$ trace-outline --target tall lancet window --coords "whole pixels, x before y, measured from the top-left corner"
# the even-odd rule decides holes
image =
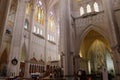
[[[99,12],[99,7],[97,2],[95,2],[94,5],[94,10],[95,12]]]
[[[26,15],[29,15],[30,13],[30,9],[31,5],[30,0],[27,4],[26,9]]]
[[[80,15],[81,17],[84,13],[84,11],[83,7],[80,7]]]
[[[17,8],[18,4],[18,0],[11,0],[10,9],[8,17],[8,21],[13,24],[14,24],[16,18]]]
[[[48,17],[48,40],[54,42],[55,41],[56,29],[55,19],[54,14],[52,11],[50,11]]]
[[[51,32],[55,32],[55,21],[53,12],[51,11],[48,18],[48,28]]]
[[[44,12],[42,2],[39,0],[38,1],[38,5],[35,6],[35,13],[34,17],[36,21],[42,25],[44,25]]]
[[[87,8],[87,13],[90,13],[91,11],[91,7],[88,3]]]

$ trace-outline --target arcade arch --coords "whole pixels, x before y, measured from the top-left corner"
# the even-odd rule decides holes
[[[98,32],[94,30],[90,30],[84,38],[81,44],[80,51],[79,50],[80,60],[81,60],[80,63],[81,67],[80,65],[80,69],[84,70],[88,73],[86,74],[96,74],[101,73],[101,75],[107,74],[107,72],[110,74],[114,75],[115,71],[114,72],[113,54],[110,46],[108,41],[105,39],[103,35],[102,35]],[[106,68],[106,73],[104,73],[103,69],[104,71]],[[98,77],[101,78],[103,77]]]

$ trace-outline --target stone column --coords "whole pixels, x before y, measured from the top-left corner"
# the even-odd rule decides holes
[[[25,16],[25,1],[23,0],[19,0],[18,2],[18,6],[16,16],[16,20],[15,21],[13,33],[11,45],[10,53],[9,57],[8,70],[8,75],[10,76],[12,73],[14,77],[15,76],[19,75],[20,60],[20,57],[22,46],[21,42],[22,44],[23,32],[24,26],[23,28],[24,24],[24,22],[25,18],[24,20]],[[19,62],[15,65],[14,66],[11,62],[15,57],[18,61]]]
[[[61,46],[61,51],[64,55],[63,60],[63,64],[64,74],[65,76],[69,76],[73,74],[73,66],[71,65],[73,65],[72,61],[73,63],[72,59],[73,60],[71,56],[70,45],[70,30],[71,28],[70,29],[71,25],[70,17],[71,19],[70,12],[70,0],[60,0],[60,43],[61,41],[60,45],[61,44],[60,48]],[[69,80],[72,78],[70,77],[68,80]]]
[[[44,14],[45,16],[44,19],[45,17],[44,24],[45,29],[44,27],[45,31],[45,36],[44,41],[45,39],[44,52],[44,59],[45,65],[46,67],[46,62],[47,62],[46,58],[47,52],[47,42],[48,42],[47,38],[47,34],[48,30],[47,29],[48,25],[47,27],[48,21],[47,17],[48,19],[46,8],[44,12],[46,12]],[[46,69],[46,68],[45,67],[45,69]]]
[[[30,16],[29,20],[30,18],[29,22],[30,20],[29,25],[29,38],[28,42],[29,40],[28,45],[28,51],[26,52],[28,52],[26,57],[25,68],[25,75],[23,76],[28,77],[30,77],[29,71],[30,65],[29,60],[30,62],[30,57],[33,53],[32,52],[32,43],[33,35],[32,37],[33,32],[34,24],[33,26],[34,22],[34,18],[35,8],[35,1],[32,1],[30,8],[31,7],[29,18]],[[27,5],[27,4],[26,3],[26,5]]]
[[[80,57],[79,55],[74,55],[74,73],[75,73],[80,69],[81,69],[82,66],[80,66],[81,62]]]
[[[112,48],[112,57],[114,65],[115,73],[115,80],[120,80],[120,75],[119,77],[120,73],[120,55],[117,49],[117,47],[113,47],[115,48]]]
[[[119,48],[120,50],[120,45],[119,47],[120,43],[120,33],[117,21],[116,20],[116,19],[113,7],[114,7],[114,0],[102,0],[103,6],[104,6],[104,10],[106,15],[106,17],[108,21],[108,26],[110,26],[111,30],[111,39],[113,39],[111,43],[111,46],[114,46],[113,51],[114,64],[115,68],[115,74],[119,74],[120,70],[119,69],[119,65],[120,57],[119,59],[120,55],[118,51]],[[119,80],[120,78],[120,77],[116,75],[115,78],[115,80]]]
[[[113,39],[114,39],[113,45],[120,45],[120,33],[117,21],[116,20],[116,19],[113,7],[114,6],[114,2],[113,1],[115,0],[102,0],[103,6],[104,7],[105,15],[108,21],[108,26],[110,26],[110,29],[112,34],[111,34]]]

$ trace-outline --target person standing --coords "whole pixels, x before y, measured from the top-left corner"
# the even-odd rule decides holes
[[[82,71],[81,70],[78,70],[77,75],[78,78],[76,79],[79,80],[81,79]]]

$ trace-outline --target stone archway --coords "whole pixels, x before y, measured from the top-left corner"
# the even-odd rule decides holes
[[[77,56],[79,52],[79,48],[80,48],[83,41],[87,34],[92,30],[97,31],[95,32],[99,32],[99,34],[101,34],[110,45],[111,46],[115,45],[112,43],[114,42],[113,39],[110,38],[113,36],[108,36],[110,35],[106,34],[106,31],[99,26],[97,25],[92,24],[88,25],[85,29],[82,30],[80,34],[78,34],[78,37],[76,45],[76,51],[77,55],[76,53]]]
[[[109,43],[103,35],[102,35],[98,32],[94,30],[90,30],[83,39],[83,41],[82,41],[79,53],[80,57],[80,62],[79,66],[80,65],[79,69],[85,70],[87,73],[88,74],[94,74],[101,73],[102,76],[104,76],[105,79],[102,80],[108,80],[107,72],[111,73],[110,74],[114,75],[115,71],[114,72],[114,67],[113,63],[112,54],[111,48]],[[111,63],[112,61],[112,64],[109,64],[109,59]],[[99,77],[99,78],[103,78],[104,77]],[[110,66],[112,67],[109,67]],[[103,71],[104,70],[106,71]]]

